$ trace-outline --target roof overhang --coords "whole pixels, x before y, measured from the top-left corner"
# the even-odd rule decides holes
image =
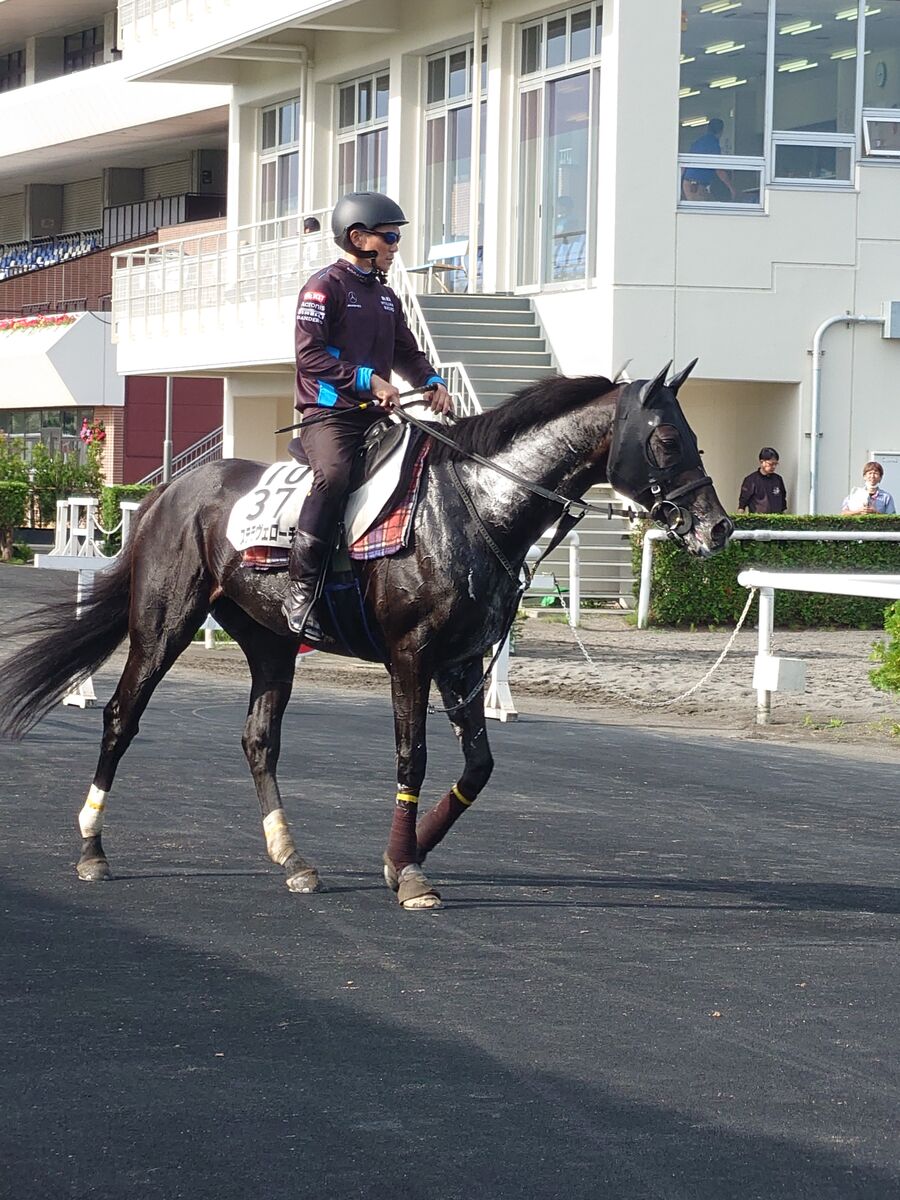
[[[23,409],[116,406],[124,405],[124,382],[115,371],[115,358],[109,338],[109,314],[86,312],[55,317],[24,318],[14,321],[0,321],[0,378],[2,385],[0,404],[4,409]]]

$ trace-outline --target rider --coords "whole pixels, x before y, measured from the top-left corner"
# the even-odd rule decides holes
[[[300,442],[314,472],[311,489],[301,509],[290,554],[288,591],[282,607],[291,631],[301,634],[315,600],[319,581],[331,549],[349,485],[351,465],[369,427],[395,405],[400,394],[389,378],[394,367],[415,388],[431,383],[430,407],[442,415],[452,411],[452,401],[444,383],[417,345],[405,319],[398,296],[383,282],[401,240],[400,226],[409,223],[400,207],[390,197],[373,191],[343,195],[332,212],[332,232],[343,257],[311,277],[299,294],[295,332],[296,372],[295,404],[300,414]]]

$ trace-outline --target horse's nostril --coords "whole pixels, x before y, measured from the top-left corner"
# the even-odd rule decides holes
[[[731,536],[734,531],[734,524],[728,517],[724,517],[713,525],[711,532],[714,543],[724,545]]]

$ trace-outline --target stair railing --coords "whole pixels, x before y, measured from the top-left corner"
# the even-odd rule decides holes
[[[436,348],[409,275],[400,258],[395,256],[388,281],[400,299],[409,326],[417,342],[432,364],[446,380],[450,394],[454,399],[454,407],[457,416],[469,416],[482,412],[482,407],[464,365],[460,362],[442,362]]]
[[[222,459],[223,441],[223,427],[219,426],[173,458],[171,474],[172,479],[208,462]],[[157,485],[162,482],[163,470],[161,466],[138,481],[142,485]]]

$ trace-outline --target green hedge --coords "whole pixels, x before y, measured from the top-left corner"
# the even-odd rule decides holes
[[[14,531],[24,523],[29,490],[29,483],[17,480],[0,480],[0,560],[9,561],[12,556]]]
[[[139,501],[153,489],[151,485],[139,484],[104,485],[100,494],[99,517],[100,524],[106,529],[113,529],[119,522],[122,515],[120,507],[120,501]],[[121,545],[121,530],[105,541],[104,548],[106,553],[116,553]]]
[[[900,542],[778,542],[732,541],[724,551],[710,559],[697,559],[668,541],[655,544],[652,580],[650,621],[671,626],[735,624],[746,602],[747,590],[736,582],[738,573],[747,568],[841,572],[854,571],[900,574]],[[856,597],[783,591],[777,593],[775,612],[777,625],[792,627],[827,627],[882,628],[887,601]],[[864,531],[900,533],[900,516],[793,516],[736,515],[732,518],[737,529]],[[633,541],[636,592],[639,586],[641,541],[647,525],[644,521],[634,528]]]

